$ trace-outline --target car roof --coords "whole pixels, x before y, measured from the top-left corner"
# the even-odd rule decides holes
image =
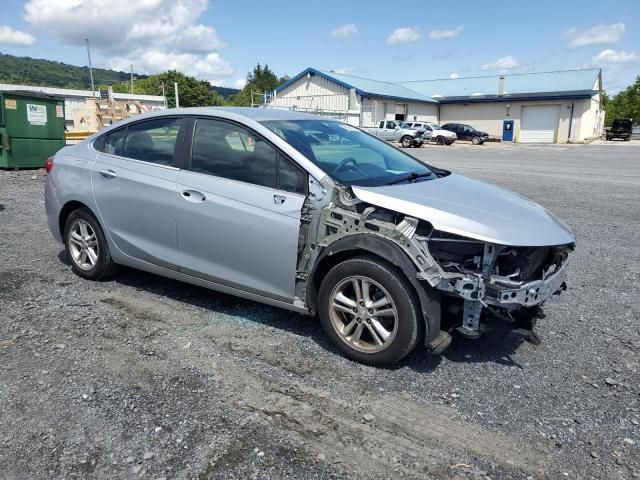
[[[240,116],[257,122],[273,120],[316,120],[320,119],[327,120],[333,120],[327,118],[305,113],[295,111],[270,108],[236,107],[189,107],[185,108],[171,108],[133,116],[119,122],[115,126],[123,126],[129,123],[151,118],[178,115],[213,116],[225,118],[236,119]]]

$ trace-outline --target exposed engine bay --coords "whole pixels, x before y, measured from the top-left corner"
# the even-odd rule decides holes
[[[574,244],[532,247],[500,245],[437,230],[427,221],[371,205],[356,198],[346,189],[339,189],[337,196],[323,208],[317,225],[303,225],[307,239],[302,241],[298,278],[306,284],[309,272],[321,250],[348,236],[365,234],[377,236],[392,242],[410,258],[416,269],[416,278],[426,291],[438,291],[442,310],[454,314],[453,328],[469,339],[481,336],[481,318],[489,314],[512,323],[524,317],[536,317],[541,304],[551,296],[564,290],[569,252],[574,249]],[[306,286],[300,292],[305,296]]]

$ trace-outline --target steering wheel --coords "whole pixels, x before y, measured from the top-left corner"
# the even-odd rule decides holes
[[[355,168],[355,169],[360,170],[358,167],[358,163],[355,159],[351,157],[348,157],[344,159],[331,171],[332,176],[338,172],[348,164],[352,164]]]

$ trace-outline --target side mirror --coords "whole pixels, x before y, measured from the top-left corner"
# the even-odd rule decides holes
[[[400,128],[397,124],[396,124],[394,128],[396,130]]]

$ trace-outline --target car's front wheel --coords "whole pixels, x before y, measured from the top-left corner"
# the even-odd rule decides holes
[[[335,345],[348,357],[357,361],[370,364],[390,364],[401,359],[414,349],[422,334],[423,326],[415,293],[406,278],[393,266],[374,256],[362,256],[349,259],[332,268],[323,281],[319,292],[318,305],[320,319],[323,329]]]
[[[83,208],[72,211],[65,221],[64,236],[66,253],[74,272],[81,277],[93,280],[99,280],[107,277],[115,271],[115,266],[111,258],[104,234],[98,222],[89,210]]]
[[[413,144],[413,138],[410,136],[407,135],[401,138],[401,143],[402,147],[406,148],[410,148]]]
[[[479,136],[473,136],[471,140],[474,145],[478,145],[481,144],[482,140]]]

